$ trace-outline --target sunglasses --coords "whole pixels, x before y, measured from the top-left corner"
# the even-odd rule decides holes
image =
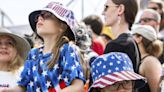
[[[107,11],[109,7],[118,7],[118,5],[105,5],[104,7],[104,11]]]
[[[143,22],[147,23],[151,21],[153,21],[157,22],[157,20],[153,18],[144,18],[140,19],[139,23]]]

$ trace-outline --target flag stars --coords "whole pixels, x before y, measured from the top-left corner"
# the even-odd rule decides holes
[[[111,59],[115,59],[115,57],[113,56],[111,56]]]
[[[34,84],[31,80],[29,84],[32,88],[34,85]]]
[[[47,71],[43,71],[42,75],[43,73],[43,76],[46,76],[47,75]]]
[[[51,82],[49,81],[48,80],[46,84],[47,88],[51,86]]]
[[[108,64],[111,66],[113,66],[113,63],[111,62]]]
[[[117,71],[120,69],[117,67],[114,69]]]
[[[68,78],[66,76],[64,79],[65,82],[68,82]]]
[[[58,80],[61,80],[62,78],[61,73],[58,77]]]
[[[96,73],[98,73],[98,70],[96,70]]]
[[[76,55],[73,53],[71,53],[71,57],[74,57]]]
[[[108,72],[109,73],[113,72],[109,69]]]
[[[43,60],[41,60],[40,63],[41,67],[43,64]]]
[[[33,66],[32,70],[35,71],[36,71],[36,66]]]
[[[80,72],[80,74],[83,78],[84,75],[83,72]]]
[[[54,67],[55,70],[59,68],[58,64],[57,63]]]
[[[36,59],[36,55],[32,55],[32,59],[36,60],[34,59]]]
[[[106,69],[106,65],[105,66],[104,64],[103,69]]]
[[[38,89],[37,87],[36,92],[41,92],[39,87]]]
[[[74,64],[72,67],[72,71],[73,70],[76,68]]]
[[[118,61],[117,60],[117,64],[120,64],[122,62]]]

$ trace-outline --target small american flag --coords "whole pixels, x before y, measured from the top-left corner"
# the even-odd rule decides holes
[[[95,59],[91,65],[91,72],[93,80],[94,81],[92,87],[97,88],[103,88],[110,85],[114,84],[116,82],[126,80],[133,80],[144,79],[143,77],[135,73],[134,72],[133,68],[132,63],[127,54],[119,52],[112,52],[104,55],[102,55]]]

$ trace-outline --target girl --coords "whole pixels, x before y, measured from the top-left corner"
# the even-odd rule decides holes
[[[68,43],[71,41],[75,41],[75,32],[74,28],[76,23],[73,12],[64,7],[59,3],[54,2],[50,2],[46,7],[41,10],[35,11],[30,14],[29,17],[30,24],[34,32],[38,32],[36,33],[42,38],[44,42],[44,46],[37,48],[31,50],[25,64],[25,67],[21,75],[20,81],[18,81],[18,85],[16,88],[12,89],[8,89],[8,91],[22,92],[26,91],[31,92],[39,92],[37,91],[46,92],[83,92],[85,80],[82,67],[80,63],[80,58],[75,48],[76,48],[74,44],[72,43]]]

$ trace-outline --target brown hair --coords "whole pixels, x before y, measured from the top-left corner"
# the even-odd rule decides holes
[[[138,10],[138,6],[136,0],[113,0],[111,1],[117,5],[121,5],[122,3],[125,7],[125,12],[124,10],[125,15],[125,19],[126,21],[129,25],[129,29],[131,29],[132,25],[133,24]]]
[[[143,37],[142,42],[147,53],[150,53],[148,54],[152,55],[156,57],[158,57],[162,54],[163,48],[163,44],[160,40],[156,40],[152,42],[147,39]]]
[[[69,27],[66,23],[60,20],[55,16],[51,14],[52,15],[48,17],[50,17],[55,21],[60,24],[60,28],[62,28],[62,32],[58,32],[60,33],[58,34],[55,40],[56,42],[52,50],[53,56],[52,60],[51,60],[47,63],[48,67],[50,70],[53,69],[54,66],[58,60],[60,55],[60,49],[63,45],[63,44],[67,43],[71,41],[75,41],[74,35],[70,28]],[[78,53],[80,57],[80,62],[82,66],[82,67],[84,70],[85,71],[86,71],[85,65],[86,66],[84,62],[82,55],[81,57],[81,53],[79,50]],[[85,74],[85,72],[83,73]]]

